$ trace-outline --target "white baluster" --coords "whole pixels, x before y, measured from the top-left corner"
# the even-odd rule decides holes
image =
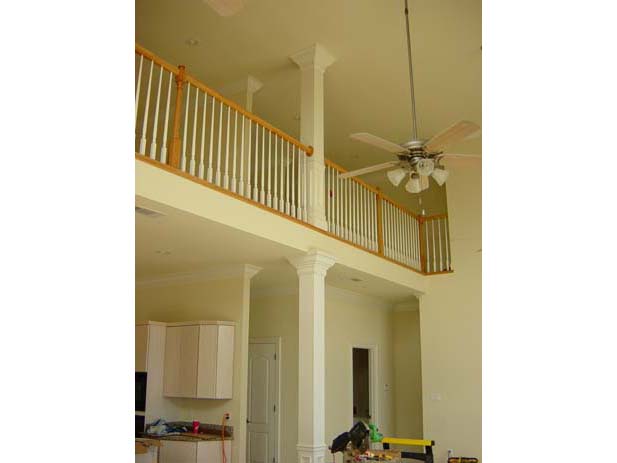
[[[205,140],[206,124],[207,102],[207,93],[204,92],[202,118],[201,140],[200,147],[200,159],[198,173],[198,178],[204,179],[205,169],[204,159],[205,151]]]
[[[253,150],[252,149],[252,121],[250,118],[248,121],[249,126],[248,129],[248,140],[247,163],[247,181],[246,198],[250,198],[252,193],[251,184],[251,159]]]
[[[409,266],[413,266],[413,232],[411,224],[411,216],[408,214],[404,214],[406,234],[406,238],[407,260]]]
[[[286,190],[285,201],[285,213],[289,215],[291,214],[290,209],[290,178],[289,174],[291,158],[290,160],[290,144],[287,140],[286,160],[285,167],[286,165],[285,174],[285,178],[286,176],[285,183]]]
[[[266,175],[267,183],[266,189],[267,193],[267,201],[266,203],[268,207],[272,207],[272,196],[271,192],[272,174],[271,164],[272,150],[272,142],[271,137],[272,133],[268,130],[268,158]]]
[[[280,161],[280,175],[279,182],[280,190],[279,203],[278,208],[279,206],[279,211],[284,212],[284,175],[283,171],[284,165],[284,144],[286,142],[282,139],[280,139],[281,154]]]
[[[146,145],[147,125],[149,113],[149,106],[151,90],[151,85],[153,73],[153,69],[154,61],[151,61],[150,71],[149,75],[144,114],[142,129],[142,134],[140,142],[139,153],[142,154],[146,154]]]
[[[231,191],[235,193],[236,191],[236,182],[237,182],[236,178],[237,144],[237,139],[238,111],[234,110],[235,115],[234,118],[234,138],[233,161],[232,166],[231,187]]]
[[[141,86],[142,74],[143,61],[144,57],[143,55],[140,55],[140,60],[138,74],[136,91],[135,98],[135,125],[137,122],[138,110],[139,106],[140,90]],[[136,126],[134,130],[137,130]]]
[[[435,246],[435,238],[437,237],[435,233],[435,220],[431,220],[431,228],[433,232],[433,271],[440,271],[437,267],[437,252]]]
[[[191,157],[189,166],[190,174],[195,175],[196,162],[195,158],[196,138],[197,121],[198,111],[198,100],[199,92],[197,88],[195,88],[195,103],[193,125],[192,144]]]
[[[426,272],[430,274],[430,265],[431,261],[430,257],[429,240],[429,232],[428,221],[425,221],[425,228],[426,234],[425,232],[426,250]]]
[[[449,232],[448,219],[447,216],[444,220],[444,237],[446,248],[446,270],[450,271],[451,269],[451,258],[450,251]]]
[[[160,163],[166,163],[167,159],[167,138],[168,124],[170,104],[171,89],[172,89],[171,85],[172,83],[173,73],[169,72],[169,78],[167,96],[164,127],[162,140],[161,145],[161,150]]]
[[[295,171],[295,156],[296,158],[295,149],[295,144],[292,148],[291,157],[291,213],[292,217],[296,217],[296,209],[297,211],[295,200],[295,176],[296,178]]]
[[[443,266],[442,257],[442,249],[441,228],[441,219],[437,219],[438,238],[439,242],[439,271],[440,271],[444,270]]]
[[[273,186],[273,204],[272,206],[275,210],[278,206],[278,184],[277,180],[278,168],[278,146],[277,137],[275,134],[274,141],[274,163]]]
[[[212,96],[212,109],[210,121],[210,133],[209,150],[209,154],[207,174],[207,181],[211,183],[213,182],[213,161],[214,153],[213,149],[214,135],[214,127],[215,115],[216,99]]]
[[[245,121],[246,117],[242,114],[242,120],[241,129],[242,133],[241,137],[240,164],[239,180],[238,191],[239,195],[244,196],[244,158],[246,154],[245,151]]]
[[[223,116],[223,106],[224,106],[222,101],[220,101],[219,121],[218,132],[217,162],[215,176],[215,182],[217,186],[221,186],[221,173],[222,151],[222,138]]]
[[[329,170],[330,178],[329,176],[330,185],[328,193],[330,204],[330,231],[335,233],[334,205],[335,183],[335,173],[334,169],[330,167]]]
[[[258,175],[259,169],[259,130],[260,126],[257,124],[255,124],[255,149],[254,172],[254,181],[253,200],[259,203]]]
[[[412,217],[412,229],[414,236],[413,235],[414,255],[414,262],[417,269],[421,268],[420,267],[420,258],[419,253],[420,255],[419,238],[419,223],[416,217]]]
[[[161,87],[163,75],[163,66],[160,67],[159,79],[155,109],[155,114],[153,127],[152,140],[150,150],[150,159],[156,159],[157,135],[159,109],[161,91]]]
[[[186,104],[184,122],[183,138],[182,147],[181,168],[182,172],[186,170],[186,143],[188,123],[189,99],[191,86],[190,81],[187,86]]]
[[[262,127],[262,152],[261,159],[262,159],[261,166],[261,177],[260,201],[263,205],[266,203],[265,188],[265,160],[266,156],[265,143],[266,136],[264,127]]]
[[[336,211],[336,232],[337,236],[342,236],[341,223],[341,200],[342,202],[341,193],[341,181],[339,177],[339,172],[335,168],[334,172],[336,189],[335,197]]]
[[[303,216],[305,222],[309,221],[308,220],[308,174],[306,157],[305,153],[299,150],[300,155],[302,159],[302,172],[303,208],[304,215]]]
[[[231,118],[230,115],[231,107],[227,106],[227,117],[226,140],[225,166],[223,180],[223,188],[229,190],[229,167],[230,145],[230,122]]]

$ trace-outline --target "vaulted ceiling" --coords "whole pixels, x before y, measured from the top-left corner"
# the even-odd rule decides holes
[[[173,64],[185,64],[188,71],[213,88],[220,89],[251,74],[265,85],[255,96],[254,111],[269,122],[294,136],[299,137],[300,78],[298,69],[288,58],[291,54],[316,42],[321,43],[337,59],[325,74],[325,138],[326,156],[347,168],[352,169],[391,160],[391,155],[349,139],[349,133],[367,131],[396,142],[405,142],[411,138],[410,106],[402,0],[244,0],[244,7],[232,17],[221,17],[202,0],[136,0],[136,41]],[[481,124],[481,0],[410,0],[419,132],[421,138],[427,138],[458,120],[465,119]],[[382,188],[384,192],[418,211],[418,195],[408,195],[401,187],[393,189],[382,172],[366,175],[363,179]],[[445,190],[431,181],[431,190],[422,193],[423,205],[429,213],[445,211]],[[452,152],[481,154],[481,137],[450,147]],[[187,40],[197,41],[198,45],[188,46]]]

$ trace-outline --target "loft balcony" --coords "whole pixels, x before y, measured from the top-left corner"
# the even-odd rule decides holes
[[[136,128],[135,151],[136,160],[273,214],[415,272],[421,275],[434,275],[452,272],[447,214],[427,215],[417,214],[383,193],[377,188],[357,178],[339,178],[346,169],[327,159],[316,159],[313,148],[302,143],[204,84],[188,73],[183,66],[174,66],[136,44],[135,118]]]

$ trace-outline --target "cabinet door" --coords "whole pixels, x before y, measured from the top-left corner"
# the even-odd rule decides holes
[[[196,463],[197,453],[197,442],[170,441],[164,440],[161,443],[159,458],[159,463]]]
[[[199,359],[198,376],[197,397],[202,398],[216,398],[216,383],[217,379],[216,375],[217,363],[217,349],[218,327],[215,325],[200,325],[199,348]]]
[[[177,327],[168,327],[166,333],[165,361],[164,370],[164,395],[175,397],[196,397],[197,389],[197,376],[199,333],[199,326],[181,326]]]
[[[208,441],[206,442],[199,442],[197,445],[197,457],[196,459],[197,463],[222,463],[223,461],[222,451],[223,441]],[[224,441],[226,461],[228,462],[232,461],[231,454],[231,441]]]
[[[220,326],[218,331],[217,348],[217,373],[216,398],[223,399],[232,399],[233,370],[234,350],[234,334],[235,328],[232,326]]]
[[[140,325],[135,327],[135,371],[142,372],[147,372],[147,356],[148,334],[148,325]]]

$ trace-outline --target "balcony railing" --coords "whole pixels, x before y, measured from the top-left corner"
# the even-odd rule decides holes
[[[313,152],[312,148],[301,143],[200,82],[186,72],[184,66],[173,66],[142,47],[136,45],[135,121],[136,125],[135,152],[139,159],[165,165],[167,169],[225,193],[267,209],[309,226],[310,189],[307,159]],[[356,178],[340,179],[338,175],[346,170],[326,159],[325,182],[327,231],[312,227],[317,230],[423,274],[447,273],[451,271],[447,216],[418,216],[384,195],[376,188]]]
[[[357,178],[340,179],[339,174],[346,173],[345,169],[330,160],[326,160],[326,214],[329,232],[342,239],[374,253],[423,273],[442,273],[451,271],[451,265],[447,215],[424,216],[415,214],[386,196],[377,188]]]

